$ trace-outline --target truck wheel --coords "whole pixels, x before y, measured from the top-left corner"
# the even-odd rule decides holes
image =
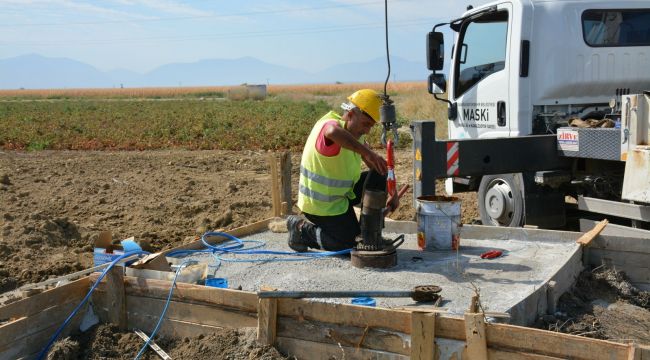
[[[481,219],[483,225],[514,227],[522,226],[524,223],[524,215],[523,180],[521,173],[511,174],[487,175],[482,177],[478,192],[478,202]]]

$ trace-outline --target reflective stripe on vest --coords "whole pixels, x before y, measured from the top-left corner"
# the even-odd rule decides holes
[[[343,180],[331,179],[321,175],[312,172],[305,168],[306,167],[301,166],[300,169],[302,175],[313,181],[326,186],[330,187],[349,188],[353,186],[354,182],[351,180]]]
[[[339,154],[332,156],[321,155],[315,147],[324,125],[329,121],[337,121],[341,128],[345,128],[345,123],[336,112],[329,112],[316,123],[307,140],[302,155],[300,171],[300,181],[297,206],[305,213],[321,216],[331,216],[343,214],[348,210],[349,200],[355,198],[353,190],[354,184],[358,181],[361,170],[361,159],[360,155],[350,150],[341,147]]]
[[[319,201],[328,202],[332,202],[341,199],[346,198],[346,196],[340,195],[326,195],[310,189],[300,184],[299,189],[300,193],[307,196],[317,200]]]

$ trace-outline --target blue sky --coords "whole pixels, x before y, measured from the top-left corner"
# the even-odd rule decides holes
[[[34,53],[51,57],[66,57],[90,64],[101,70],[124,69],[145,72],[164,64],[176,62],[193,62],[202,59],[252,57],[271,63],[307,70],[318,71],[333,65],[350,62],[363,61],[385,56],[384,0],[303,0],[299,1],[177,0],[115,0],[93,1],[61,0],[0,0],[0,59]],[[446,0],[388,0],[389,42],[391,55],[411,60],[425,61],[425,34],[437,23],[458,17],[470,2]]]

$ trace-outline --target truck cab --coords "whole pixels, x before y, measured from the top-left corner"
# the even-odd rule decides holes
[[[448,136],[450,140],[512,138],[561,133],[569,137],[562,129],[567,128],[573,119],[609,119],[613,128],[620,126],[622,95],[641,93],[650,88],[650,5],[644,0],[605,1],[601,0],[512,0],[492,2],[466,11],[461,17],[446,23],[436,25],[427,38],[427,62],[432,74],[429,78],[429,90],[437,99],[448,103]],[[564,209],[564,195],[594,194],[596,185],[588,183],[595,178],[605,179],[613,190],[603,197],[619,198],[625,163],[619,156],[586,156],[582,153],[576,153],[565,168],[552,169],[540,175],[537,171],[490,174],[489,168],[484,175],[457,176],[447,182],[449,191],[478,190],[481,221],[495,225],[518,226],[526,224],[554,227],[562,226],[564,216],[547,216]],[[454,33],[448,77],[439,72],[444,65],[444,35],[436,29],[448,25]],[[583,136],[622,139],[620,128],[617,133],[595,132]],[[572,184],[580,184],[580,189],[568,189]],[[447,99],[436,96],[446,91]],[[598,168],[597,175],[589,170],[575,171]],[[598,140],[591,144],[600,148]]]

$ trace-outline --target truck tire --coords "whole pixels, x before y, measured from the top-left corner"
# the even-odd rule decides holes
[[[478,194],[478,204],[481,220],[484,225],[515,227],[524,226],[525,204],[523,190],[523,178],[520,172],[513,174],[509,174],[487,175],[482,177],[479,187]]]

